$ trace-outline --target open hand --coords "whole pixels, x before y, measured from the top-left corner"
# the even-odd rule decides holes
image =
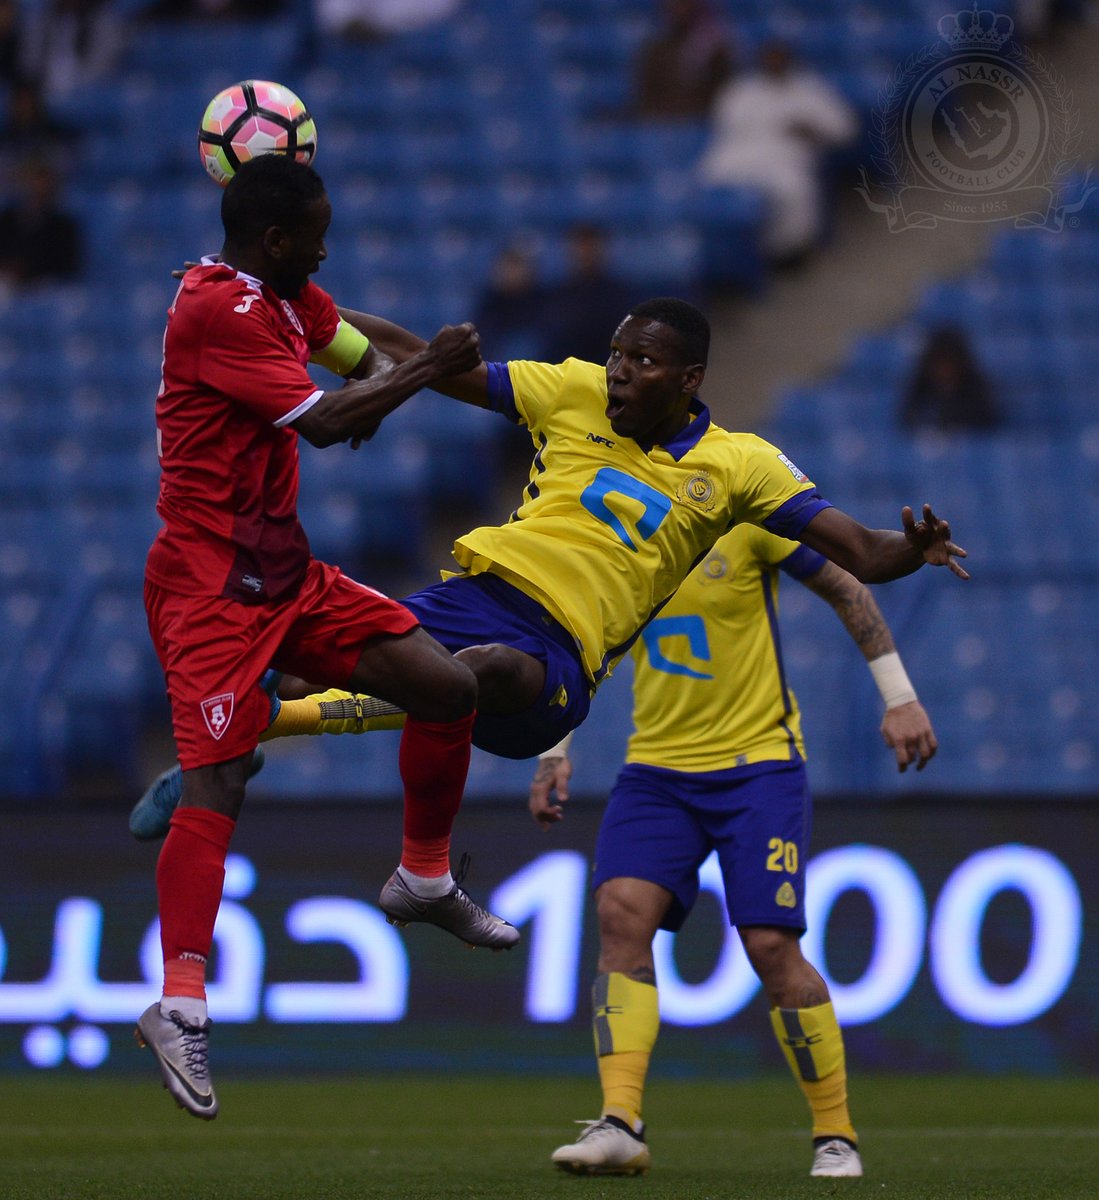
[[[929,717],[919,702],[914,700],[887,710],[882,721],[881,732],[885,744],[894,750],[898,771],[903,773],[909,765],[915,763],[917,771],[921,771],[936,753],[938,745]]]
[[[937,566],[948,566],[953,573],[963,580],[970,579],[969,575],[955,559],[967,557],[967,552],[952,541],[949,523],[935,516],[929,504],[923,504],[923,519],[917,522],[911,507],[902,507],[901,516],[904,535],[912,546],[921,553],[927,563]]]

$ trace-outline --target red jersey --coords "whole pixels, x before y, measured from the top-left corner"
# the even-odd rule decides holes
[[[308,540],[297,517],[298,473],[297,433],[287,427],[323,394],[305,370],[311,354],[332,342],[339,320],[332,297],[310,282],[296,300],[280,300],[269,287],[223,264],[209,264],[187,271],[169,311],[164,344],[163,377],[155,409],[161,479],[157,510],[164,523],[148,554],[145,576],[164,589],[187,595],[223,596],[254,604],[278,601],[297,592],[310,559]]]

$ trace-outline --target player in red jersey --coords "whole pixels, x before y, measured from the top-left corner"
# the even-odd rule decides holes
[[[378,902],[394,919],[436,923],[470,943],[506,949],[517,940],[519,931],[475,905],[449,874],[449,840],[467,774],[477,687],[474,674],[424,631],[407,608],[312,557],[297,511],[299,435],[317,447],[369,439],[385,416],[423,386],[479,365],[478,337],[471,325],[446,326],[418,353],[397,365],[341,320],[330,297],[309,280],[326,256],[325,235],[333,213],[321,180],[311,167],[271,154],[246,163],[228,184],[221,203],[225,238],[220,257],[186,273],[169,311],[156,419],[162,473],[158,512],[164,523],[147,557],[145,596],[150,631],[166,677],[184,792],[157,863],[157,886],[165,968],[164,997],[141,1015],[137,1040],[154,1050],[165,1084],[181,1108],[210,1120],[218,1106],[209,1078],[205,969],[221,895],[225,860],[255,749],[271,715],[259,682],[269,664],[298,675],[384,696],[409,712],[399,756],[406,805],[401,862]],[[305,368],[311,357],[351,380],[337,391],[319,390]]]

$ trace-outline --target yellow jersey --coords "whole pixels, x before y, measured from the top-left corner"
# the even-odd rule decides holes
[[[813,550],[751,526],[738,526],[721,539],[644,631],[634,647],[634,732],[628,744],[627,761],[687,772],[706,772],[770,760],[788,761],[805,754],[796,699],[785,677],[778,630],[778,566],[799,579],[817,572],[826,560]]]
[[[605,368],[571,358],[559,366],[526,361],[490,365],[489,405],[528,427],[537,450],[520,506],[505,525],[478,528],[457,541],[453,554],[466,573],[493,572],[542,605],[573,637],[592,685],[598,684],[632,645],[641,630],[720,537],[736,524],[751,522],[792,538],[827,504],[809,479],[775,447],[755,435],[729,432],[712,423],[707,408],[693,399],[690,422],[664,445],[646,446],[615,434],[605,414],[607,395]]]

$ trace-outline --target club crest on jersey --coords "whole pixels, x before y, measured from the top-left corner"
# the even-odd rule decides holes
[[[678,487],[676,495],[678,499],[706,512],[712,511],[715,506],[715,486],[711,477],[706,472],[700,472],[692,476]]]
[[[777,457],[781,463],[785,466],[799,483],[808,481],[808,477],[783,453],[779,453]]]
[[[705,579],[712,581],[720,580],[725,577],[728,571],[728,561],[722,554],[712,550],[702,564],[701,571]]]
[[[232,717],[234,708],[234,693],[225,693],[205,699],[200,705],[204,720],[209,731],[215,740],[219,740],[227,729]]]
[[[795,890],[787,880],[781,885],[776,894],[775,899],[776,904],[785,908],[795,908],[797,903]]]
[[[284,313],[292,326],[300,336],[304,336],[303,328],[296,312],[288,301],[284,299],[281,302]]]

